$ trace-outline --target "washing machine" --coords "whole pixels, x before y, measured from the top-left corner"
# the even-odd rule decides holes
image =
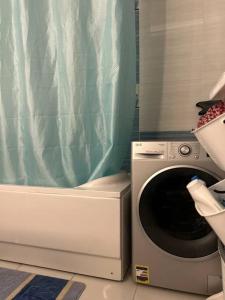
[[[217,249],[217,238],[205,219],[198,214],[195,208],[194,203],[186,188],[192,177],[197,176],[205,181],[209,186],[215,183],[220,179],[225,177],[225,173],[216,166],[197,141],[139,141],[132,143],[132,271],[134,280],[138,283],[206,295],[211,295],[221,290],[221,270],[219,257]]]

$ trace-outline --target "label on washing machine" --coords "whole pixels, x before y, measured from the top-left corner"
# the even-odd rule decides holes
[[[136,270],[136,282],[139,283],[144,284],[148,284],[146,285],[150,284],[149,277],[149,268],[150,267],[141,265],[137,265],[135,266]]]

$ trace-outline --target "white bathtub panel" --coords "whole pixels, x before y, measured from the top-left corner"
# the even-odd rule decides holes
[[[59,270],[92,276],[105,278],[113,280],[122,280],[124,275],[127,270],[128,265],[126,265],[126,269],[122,270],[121,265],[121,260],[119,259],[88,255],[54,250],[13,244],[1,243],[0,241],[0,256],[2,260],[12,261],[32,265]]]
[[[120,258],[121,254],[120,245],[120,199],[112,198],[98,198],[74,196],[64,195],[32,193],[9,191],[2,190],[0,194],[0,241],[4,242],[41,247],[87,254],[116,258]]]

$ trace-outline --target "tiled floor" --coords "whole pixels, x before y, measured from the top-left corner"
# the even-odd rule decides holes
[[[80,275],[74,275],[73,273],[69,273],[53,270],[42,268],[35,267],[8,262],[0,261],[0,267],[15,269],[32,273],[46,275],[66,279],[71,279],[82,282],[86,284],[86,288],[84,292],[80,298],[80,300],[202,300],[207,298],[205,297],[191,294],[176,292],[158,288],[148,287],[143,286],[135,284],[132,280],[130,275],[127,275],[123,282],[119,282],[107,280],[96,278]]]

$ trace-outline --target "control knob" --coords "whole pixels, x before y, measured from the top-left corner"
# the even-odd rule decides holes
[[[188,145],[182,145],[179,149],[180,154],[186,156],[190,154],[191,152],[191,147]]]

